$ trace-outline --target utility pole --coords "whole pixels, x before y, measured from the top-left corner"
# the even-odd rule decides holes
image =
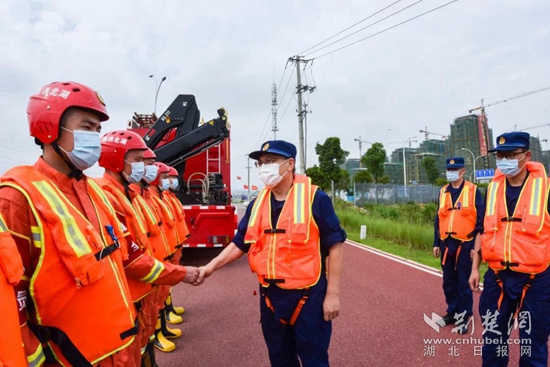
[[[302,56],[295,56],[288,59],[296,64],[297,83],[296,90],[298,102],[298,113],[299,135],[299,145],[298,149],[300,157],[299,168],[298,173],[305,174],[305,151],[304,128],[304,115],[309,112],[303,109],[303,105],[302,94],[305,91],[313,92],[316,87],[310,87],[306,85],[302,85],[301,80],[301,64],[307,64],[310,60],[302,59]]]
[[[247,184],[248,190],[248,200],[250,200],[251,193],[250,178],[250,172],[251,168],[250,163],[250,158],[247,153],[246,155],[248,159],[248,163],[246,168],[248,171],[248,181],[247,179],[248,186]]]
[[[275,83],[273,83],[272,86],[272,131],[274,134],[274,140],[277,140],[277,131],[279,131],[277,124],[277,87]]]

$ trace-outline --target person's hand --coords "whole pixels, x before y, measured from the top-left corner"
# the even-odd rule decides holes
[[[435,258],[439,258],[440,256],[440,248],[438,246],[434,246],[436,247],[433,247],[433,254]]]
[[[468,283],[469,281],[469,283],[471,290],[478,293],[481,292],[480,287],[479,289],[480,277],[479,270],[477,269],[472,269],[470,277]]]
[[[199,274],[197,279],[193,285],[201,285],[207,277],[209,277],[214,271],[215,270],[211,267],[207,265],[202,267],[201,267],[197,270],[199,270]]]
[[[185,267],[186,271],[186,274],[183,280],[184,283],[193,284],[196,282],[199,276],[199,269],[195,267],[187,266]]]
[[[323,304],[323,309],[324,319],[325,321],[329,321],[334,319],[339,316],[340,305],[339,300],[339,296],[335,295],[331,295],[327,294],[325,297]]]

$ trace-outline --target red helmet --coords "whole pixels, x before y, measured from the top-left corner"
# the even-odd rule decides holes
[[[157,178],[150,184],[153,185],[158,185],[160,182],[159,178],[162,173],[169,173],[170,171],[170,167],[165,164],[161,162],[155,162],[155,164],[158,168]]]
[[[49,144],[57,140],[59,134],[61,118],[63,114],[68,108],[73,107],[83,108],[97,114],[101,122],[109,119],[104,102],[100,95],[92,89],[82,84],[71,82],[53,82],[43,87],[38,94],[31,96],[27,108],[30,135],[45,144]]]
[[[148,148],[147,149],[144,153],[144,159],[155,159],[157,158],[156,155],[152,149]]]
[[[170,171],[169,172],[169,176],[177,176],[179,175],[177,171],[174,167],[170,166],[168,166]]]
[[[124,160],[126,153],[130,150],[146,150],[148,149],[142,138],[135,132],[124,130],[119,130],[107,133],[102,137],[101,144],[101,155],[99,159],[99,166],[116,173],[122,172],[124,168]]]

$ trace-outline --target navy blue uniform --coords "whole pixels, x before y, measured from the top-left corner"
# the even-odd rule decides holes
[[[523,289],[529,278],[529,274],[521,273],[508,269],[497,272],[502,282],[503,289],[497,283],[495,272],[489,268],[485,275],[483,284],[484,288],[480,298],[479,310],[483,321],[483,316],[493,316],[496,326],[493,330],[486,330],[484,337],[484,344],[482,352],[483,366],[507,366],[508,362],[509,346],[507,342],[509,335],[509,328],[513,326],[513,320],[510,321],[519,305]],[[521,322],[519,329],[519,336],[522,341],[520,351],[520,366],[548,366],[548,352],[547,343],[550,332],[550,268],[535,276],[530,287],[526,292],[522,307],[518,316]],[[512,216],[523,186],[515,187],[510,186],[507,181],[506,186],[506,199],[509,216]],[[502,289],[505,291],[498,314],[495,319],[498,308],[498,302]],[[499,339],[499,343],[494,343],[495,339]],[[525,338],[531,342],[524,342]],[[550,212],[550,202],[548,208]],[[485,324],[484,329],[488,329]]]
[[[439,225],[439,217],[436,213],[434,228],[434,247],[440,247],[442,269],[443,273],[443,288],[447,306],[447,313],[454,314],[463,314],[465,320],[473,314],[473,296],[468,282],[472,266],[470,251],[474,249],[474,240],[462,243],[463,242],[450,236],[444,240],[440,240]],[[473,235],[474,239],[477,234],[483,232],[483,224],[485,208],[482,196],[479,190],[476,190],[475,203],[477,215],[476,225]],[[446,191],[450,193],[452,201],[454,207],[461,207],[457,201],[464,186],[464,180],[459,188],[454,188],[449,184]],[[447,250],[445,264],[443,264],[443,258]],[[457,257],[458,249],[462,245],[461,250]]]
[[[274,314],[266,304],[265,297],[260,297],[261,325],[265,341],[267,345],[272,366],[281,367],[299,367],[298,355],[303,367],[320,367],[329,366],[328,351],[332,329],[331,323],[323,320],[323,303],[327,288],[327,277],[322,275],[317,284],[309,289],[309,297],[304,305],[294,326],[286,325],[278,321],[281,319],[289,321],[298,303],[303,295],[303,290],[285,290],[273,285],[264,290],[274,309]],[[325,260],[330,248],[334,245],[345,241],[346,233],[341,227],[329,197],[322,190],[317,190],[312,204],[312,213],[319,230],[323,269],[321,274],[325,274]],[[250,214],[254,203],[254,199],[248,206],[245,214],[240,222],[233,242],[241,251],[248,253],[250,246],[244,243],[244,238],[247,230]],[[285,201],[277,201],[271,194],[271,213],[272,223],[276,223],[280,215]]]

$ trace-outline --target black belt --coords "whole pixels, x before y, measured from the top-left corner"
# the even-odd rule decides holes
[[[281,234],[286,233],[286,230],[282,229],[273,228],[269,229],[264,230],[264,234]]]
[[[285,283],[285,279],[272,279],[264,278],[263,280],[265,283],[272,284]]]
[[[522,220],[522,218],[516,217],[503,217],[502,219],[501,217],[501,222],[521,222]]]
[[[97,261],[98,261],[108,256],[118,249],[119,247],[120,246],[116,243],[114,243],[104,248],[99,252],[95,254],[95,257]]]

